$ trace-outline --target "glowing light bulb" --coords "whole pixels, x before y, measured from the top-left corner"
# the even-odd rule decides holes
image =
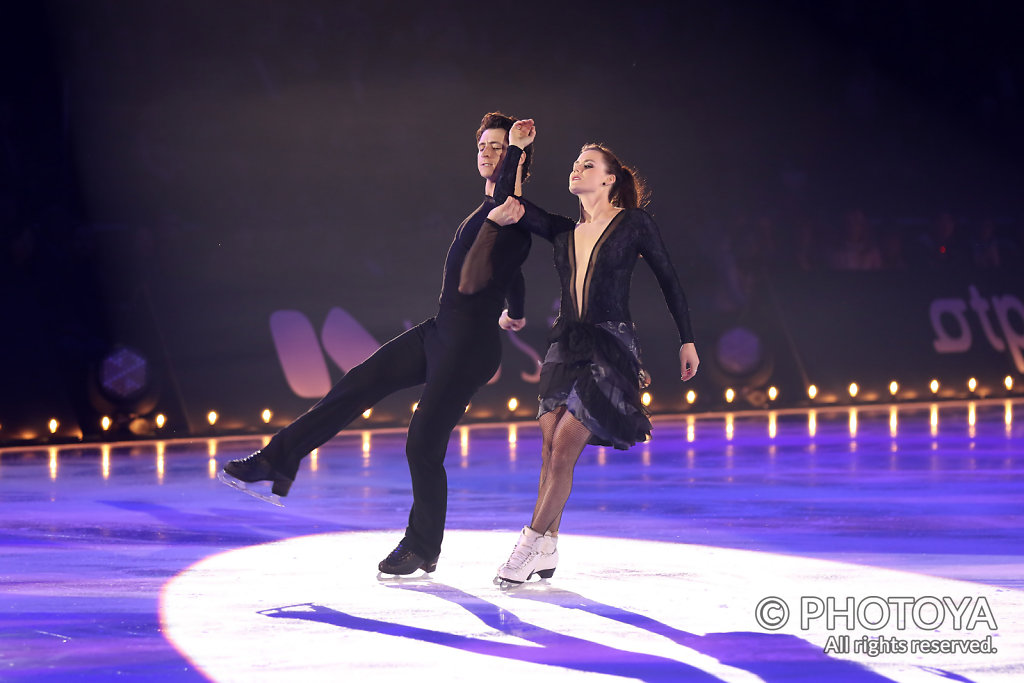
[[[59,426],[59,421],[52,417],[48,424],[48,428],[51,434],[55,434]]]
[[[1008,391],[1013,389],[1014,383],[1013,378],[1008,374],[1004,379],[1004,386]]]
[[[929,385],[929,387],[932,393],[936,393],[939,391],[940,385],[939,381],[936,379],[932,379]]]
[[[368,408],[367,410],[363,411],[362,416],[364,419],[368,419],[372,414],[372,408]]]
[[[689,390],[686,395],[686,400],[688,404],[693,404],[698,396],[694,390]]]
[[[111,419],[107,416],[103,416],[101,420],[101,427],[103,431],[107,431],[111,428],[112,423]]]
[[[648,406],[651,404],[652,398],[651,394],[648,392],[643,392],[641,397],[641,401],[644,406]]]
[[[216,423],[219,417],[215,411],[210,411],[207,416],[208,423],[212,426]]]
[[[735,392],[732,388],[728,388],[725,392],[725,400],[729,403],[733,402],[735,398]]]
[[[815,399],[818,393],[818,388],[813,384],[808,387],[807,392],[809,399]]]
[[[158,429],[163,428],[166,423],[166,416],[162,414],[158,414],[155,419],[155,423]]]
[[[977,379],[973,377],[969,379],[967,384],[969,391],[974,392],[977,388],[978,384]]]
[[[889,390],[891,395],[894,396],[898,393],[899,389],[899,385],[897,381],[894,380],[889,383]]]
[[[849,385],[848,390],[851,397],[856,397],[859,392],[859,386],[854,382]]]
[[[519,403],[517,398],[512,397],[508,400],[507,405],[509,412],[514,412],[518,407]]]
[[[778,389],[774,386],[770,386],[767,393],[769,399],[773,401],[777,399],[778,395]]]
[[[264,423],[269,423],[272,417],[272,410],[266,409],[261,412],[261,417]]]

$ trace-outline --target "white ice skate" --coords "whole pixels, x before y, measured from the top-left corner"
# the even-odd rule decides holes
[[[525,525],[510,557],[498,570],[494,583],[505,589],[528,581],[535,573],[543,579],[552,577],[558,562],[557,538],[549,532],[542,534]]]

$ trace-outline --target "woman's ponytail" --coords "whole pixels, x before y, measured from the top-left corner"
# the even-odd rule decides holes
[[[648,191],[643,181],[633,169],[622,164],[613,152],[602,144],[592,143],[584,146],[581,151],[595,150],[600,152],[605,159],[607,172],[614,175],[616,179],[609,192],[609,200],[615,206],[623,208],[643,208],[649,200]]]

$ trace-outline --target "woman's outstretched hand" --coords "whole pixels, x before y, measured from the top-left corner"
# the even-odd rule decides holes
[[[511,196],[509,196],[504,203],[491,209],[487,217],[491,221],[501,226],[506,226],[517,222],[523,217],[525,210],[521,203]]]
[[[509,134],[509,143],[523,149],[533,142],[536,136],[536,127],[533,119],[526,119],[515,122]]]
[[[699,360],[694,343],[687,343],[680,346],[679,355],[681,370],[681,380],[687,381],[693,378],[697,371],[699,364]]]
[[[502,312],[498,322],[499,326],[504,330],[519,331],[526,325],[526,318],[514,319],[509,317],[507,308]]]

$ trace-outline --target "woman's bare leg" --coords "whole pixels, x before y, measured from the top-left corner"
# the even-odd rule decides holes
[[[553,534],[557,532],[563,510],[571,491],[574,467],[583,449],[591,437],[591,432],[571,414],[563,410],[554,418],[542,422],[542,434],[544,438],[543,459],[538,498],[530,528],[542,534],[550,530]],[[549,448],[547,427],[552,427]],[[542,420],[553,413],[547,413]]]

